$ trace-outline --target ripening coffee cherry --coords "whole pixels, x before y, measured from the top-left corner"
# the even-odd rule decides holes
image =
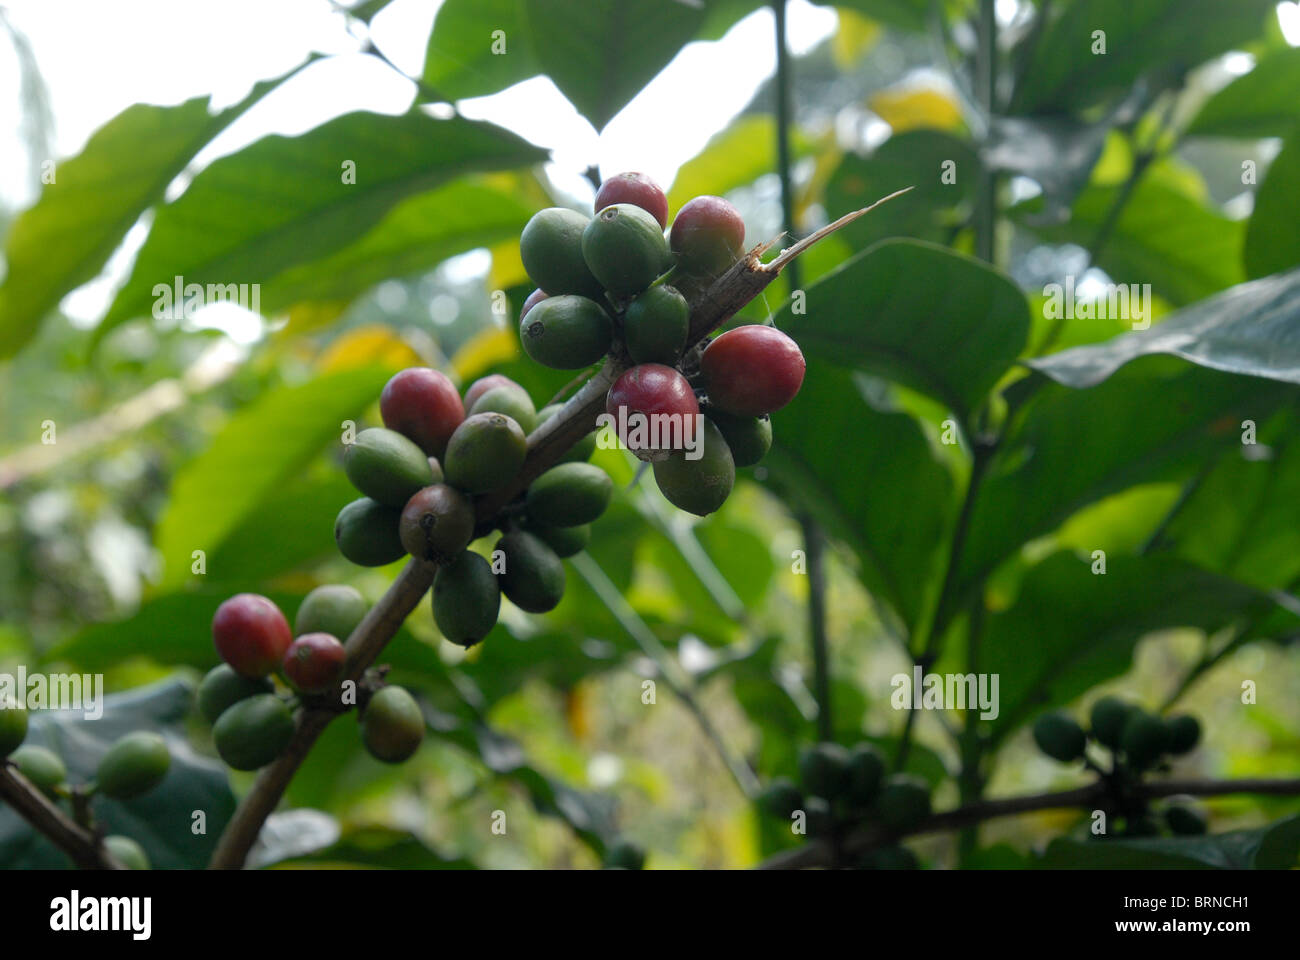
[[[394,375],[383,388],[380,399],[381,416],[386,427],[403,435],[417,444],[428,456],[441,457],[451,434],[464,418],[465,410],[458,392],[451,380],[439,371],[424,366],[404,370]]]
[[[497,412],[510,417],[516,421],[527,435],[534,429],[537,419],[537,413],[531,397],[522,387],[515,385],[503,385],[488,390],[477,399],[469,412],[473,414]]]
[[[294,636],[300,636],[310,633],[325,633],[346,642],[368,611],[368,605],[359,591],[349,585],[329,584],[315,588],[305,596],[297,612],[294,623]]]
[[[770,450],[773,438],[771,422],[767,416],[753,417],[733,416],[711,405],[701,405],[702,412],[720,431],[730,450],[736,468],[754,466],[762,460]]]
[[[0,762],[21,745],[25,739],[28,729],[28,717],[26,708],[11,695],[6,695],[0,703]]]
[[[670,254],[660,225],[653,215],[632,204],[618,203],[604,208],[587,224],[582,237],[582,252],[590,271],[614,298],[620,300],[635,296],[648,288],[670,266]]]
[[[246,677],[239,674],[227,664],[223,663],[208,672],[199,685],[196,698],[199,711],[209,723],[214,723],[226,709],[239,701],[258,694],[272,693],[274,689],[272,682],[266,677]]]
[[[346,658],[345,646],[338,638],[328,633],[315,632],[302,635],[295,639],[286,653],[283,663],[283,674],[290,684],[298,691],[305,694],[319,694],[333,689],[341,678]]]
[[[432,472],[427,455],[418,445],[398,432],[385,428],[370,428],[360,432],[352,443],[347,446],[344,461],[345,473],[358,491],[380,503],[400,510],[414,493],[433,482]]]
[[[336,519],[334,534],[337,546],[346,559],[361,566],[374,567],[387,565],[407,555],[399,534],[400,510],[379,503],[369,498],[361,498],[344,506]]]
[[[540,526],[561,527],[575,527],[592,522],[604,513],[612,497],[612,481],[601,468],[586,463],[565,463],[547,470],[532,483],[525,496],[525,509],[530,523]]]
[[[447,640],[467,648],[481,641],[496,625],[500,606],[500,587],[488,561],[476,553],[465,551],[449,564],[440,568],[435,577],[432,592],[432,609],[435,622],[439,630]]]
[[[683,268],[694,274],[714,276],[723,273],[739,260],[744,250],[745,228],[743,218],[732,204],[720,197],[706,195],[692,199],[681,208],[673,222],[669,239],[671,250]]]
[[[1061,713],[1049,713],[1039,717],[1033,726],[1033,737],[1040,750],[1046,755],[1063,763],[1070,763],[1083,757],[1086,743],[1086,739],[1083,728],[1071,718]]]
[[[525,271],[536,286],[548,292],[552,297],[569,294],[598,298],[602,296],[601,285],[592,274],[583,256],[582,237],[590,218],[568,208],[547,208],[533,216],[523,230],[520,240],[520,254]]]
[[[522,610],[532,613],[544,613],[556,608],[563,596],[565,581],[565,573],[563,563],[553,550],[539,538],[525,531],[515,530],[501,537],[494,548],[502,554],[502,571],[498,576],[501,592]]]
[[[214,744],[222,760],[233,769],[243,771],[256,770],[274,761],[284,750],[293,736],[294,722],[289,707],[274,694],[262,694],[245,699],[233,705],[221,715],[213,728]]]
[[[242,593],[229,598],[219,606],[213,618],[212,631],[217,652],[236,672],[249,677],[264,677],[276,670],[293,638],[288,622],[276,604],[264,596],[250,593]]]
[[[162,782],[169,768],[171,757],[164,739],[154,732],[137,731],[126,735],[115,742],[101,760],[97,769],[96,780],[100,793],[118,800],[129,799],[147,792]]]
[[[67,770],[61,758],[51,750],[35,745],[26,744],[19,747],[10,754],[9,760],[23,776],[48,797],[54,798],[58,788],[67,782]]]
[[[443,466],[448,484],[469,494],[485,493],[503,485],[513,479],[523,465],[527,452],[526,436],[516,421],[508,416],[496,413],[470,415],[456,431],[449,442]]]
[[[676,364],[680,358],[689,333],[690,311],[688,303],[676,288],[665,284],[651,287],[631,301],[625,309],[623,319],[624,337],[629,356],[636,364],[659,363],[671,366]]]
[[[490,374],[475,381],[467,390],[464,397],[464,406],[466,410],[470,410],[480,397],[489,390],[502,386],[511,386],[523,390],[524,388],[515,381],[510,378],[500,374]]]
[[[645,854],[643,849],[638,846],[627,841],[618,841],[610,846],[606,851],[604,859],[604,868],[609,869],[640,870],[644,868]]]
[[[1132,712],[1125,724],[1121,739],[1121,748],[1130,764],[1136,768],[1141,769],[1151,766],[1168,749],[1168,731],[1162,719],[1139,709]]]
[[[561,558],[567,558],[575,555],[585,549],[591,538],[591,528],[589,524],[565,527],[556,527],[535,525],[530,522],[525,525],[526,529],[544,542]]]
[[[376,692],[369,702],[361,719],[363,742],[368,752],[382,762],[395,764],[404,762],[414,754],[424,740],[425,722],[419,706],[409,692],[399,686],[387,686]]]
[[[806,366],[803,355],[793,340],[774,327],[754,324],[738,327],[723,334],[709,344],[701,358],[701,368],[710,404],[726,412],[739,416],[758,416],[779,410],[793,399],[802,385]]]
[[[1179,805],[1170,805],[1164,812],[1164,820],[1174,834],[1181,835],[1198,835],[1206,833],[1208,825],[1206,816],[1199,810],[1191,806]]]
[[[1101,744],[1113,750],[1119,750],[1124,727],[1130,715],[1136,708],[1132,705],[1116,697],[1108,696],[1096,701],[1091,708],[1090,717],[1091,735]]]
[[[589,460],[597,447],[597,431],[591,431],[566,452],[557,463],[582,462]],[[562,409],[564,404],[556,403],[547,406],[538,411],[536,427],[539,427]]]
[[[622,203],[635,205],[653,216],[662,232],[667,226],[668,214],[668,201],[664,192],[655,181],[645,174],[637,172],[625,172],[610,177],[602,183],[595,196],[593,207],[597,213],[609,206]]]
[[[523,350],[532,360],[546,367],[563,370],[579,369],[593,364],[607,353],[612,339],[612,324],[606,311],[595,300],[575,295],[552,296],[535,306],[521,322],[519,332]]]
[[[108,853],[124,867],[130,870],[148,870],[152,868],[147,855],[144,850],[137,842],[130,838],[122,835],[109,835],[104,838],[103,844]]]
[[[474,507],[466,495],[446,484],[437,484],[425,488],[412,496],[402,513],[399,522],[399,534],[406,551],[416,558],[437,563],[445,563],[463,551],[472,540],[475,523]]]
[[[1167,749],[1170,754],[1180,755],[1190,752],[1199,742],[1201,734],[1201,727],[1199,721],[1191,715],[1182,714],[1169,717],[1165,721],[1168,736]]]
[[[850,750],[848,756],[848,768],[845,792],[851,803],[859,807],[864,807],[874,802],[879,793],[886,771],[886,766],[883,758],[875,746],[866,742],[861,742]]]
[[[735,465],[730,451],[717,426],[705,419],[698,459],[688,459],[686,451],[674,451],[668,459],[653,464],[654,475],[660,491],[668,501],[678,508],[699,516],[705,516],[719,509],[730,495],[735,479]]]
[[[652,363],[637,365],[620,375],[608,392],[606,408],[624,445],[640,459],[653,462],[666,460],[675,447],[680,448],[687,439],[695,439],[699,409],[698,401],[689,383],[681,373],[671,367]]]
[[[798,763],[802,786],[809,793],[829,799],[837,798],[847,786],[849,774],[849,752],[838,743],[822,742],[805,748],[800,752]]]
[[[899,832],[907,831],[917,826],[930,815],[931,809],[929,789],[923,780],[908,774],[894,774],[887,778],[876,801],[876,811],[879,818],[886,827]]]
[[[525,300],[521,308],[520,317],[521,321],[536,304],[549,297],[549,295],[539,288],[534,290]]]
[[[788,777],[775,777],[759,794],[758,801],[760,808],[772,817],[788,821],[796,809],[803,808],[804,800],[802,792]]]

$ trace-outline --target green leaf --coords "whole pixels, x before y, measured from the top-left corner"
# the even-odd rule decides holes
[[[1079,389],[1098,384],[1135,359],[1154,354],[1169,354],[1211,369],[1300,384],[1300,342],[1294,333],[1300,326],[1300,269],[1286,273],[1236,285],[1217,296],[1174,312],[1160,323],[1145,330],[1126,333],[1100,343],[1081,346],[1029,361],[1029,365],[1060,383]]]
[[[135,103],[95,132],[79,155],[57,164],[54,182],[47,185],[37,203],[19,216],[10,229],[5,250],[7,279],[0,287],[0,359],[13,355],[34,335],[44,317],[56,308],[63,295],[95,277],[131,227],[147,209],[164,198],[164,191],[203,146],[290,75],[257,84],[244,100],[218,113],[210,113],[208,98],[199,97],[169,108]]]
[[[805,313],[796,315],[791,302],[776,316],[776,325],[791,334],[807,355],[893,379],[941,401],[965,420],[1025,346],[1030,321],[1025,298],[1011,281],[980,262],[932,244],[897,239],[880,243],[833,271],[807,290]]]
[[[767,114],[750,114],[737,117],[727,127],[711,138],[701,152],[680,167],[668,192],[669,212],[675,212],[689,200],[702,195],[721,195],[752,182],[776,169],[776,134],[774,118]],[[809,140],[796,130],[793,137],[792,149],[795,157],[806,155],[810,148]]]
[[[1300,201],[1295,186],[1300,177],[1300,131],[1287,140],[1272,162],[1255,198],[1254,211],[1247,225],[1243,256],[1246,273],[1253,279],[1288,270],[1300,264]]]
[[[1175,627],[1196,627],[1210,632],[1237,618],[1270,609],[1273,605],[1262,593],[1169,556],[1107,556],[1105,574],[1093,574],[1091,560],[1061,551],[1040,562],[1025,575],[1016,602],[1010,609],[989,615],[980,654],[980,671],[999,677],[998,716],[987,721],[993,742],[1040,713],[1070,702],[1093,686],[1128,670],[1136,642],[1149,631]]]
[[[267,282],[292,266],[324,258],[347,246],[380,221],[400,201],[469,172],[513,168],[541,161],[546,152],[491,124],[460,119],[436,120],[418,112],[397,116],[358,112],[336,118],[297,137],[269,136],[205,168],[178,199],[160,209],[128,280],[118,293],[97,333],[99,337],[124,321],[150,312],[157,299],[155,284],[170,286],[178,275],[188,284],[250,284]]]
[[[1297,856],[1300,851],[1300,815],[1262,827],[1206,836],[1145,838],[1120,838],[1082,841],[1065,837],[1054,838],[1039,863],[1041,867],[1066,869],[1293,869],[1297,864]]]
[[[1300,101],[1295,94],[1300,85],[1300,48],[1288,47],[1273,53],[1258,62],[1250,72],[1236,79],[1207,100],[1185,132],[1189,135],[1253,138],[1290,135],[1300,121]]]
[[[1086,392],[1048,383],[1012,417],[975,500],[957,582],[959,595],[1013,553],[1021,544],[1052,531],[1079,508],[1135,485],[1184,477],[1213,453],[1240,444],[1239,425],[1243,419],[1267,417],[1288,395],[1287,389],[1269,381],[1235,376],[1159,358],[1148,358]]]
[[[1129,90],[1142,75],[1158,85],[1176,80],[1181,74],[1214,56],[1264,34],[1266,19],[1272,14],[1275,0],[1240,0],[1227,4],[1214,0],[1077,0],[1067,5],[1054,5],[1057,14],[1036,40],[1024,74],[1013,95],[1009,112],[1020,114],[1047,114],[1077,111]],[[1104,31],[1105,53],[1093,52],[1098,39],[1095,31]]]
[[[344,420],[357,418],[375,399],[393,370],[369,367],[326,375],[302,385],[277,388],[234,415],[203,454],[186,464],[177,474],[172,485],[171,498],[157,528],[156,543],[165,564],[159,590],[170,590],[190,580],[193,550],[204,550],[209,559],[253,510],[331,443],[340,439]],[[208,574],[223,579],[222,571],[208,567]],[[327,517],[316,519],[326,526],[333,521]]]
[[[224,766],[193,751],[186,730],[186,722],[194,704],[192,685],[174,679],[103,698],[103,717],[87,720],[81,711],[42,711],[32,717],[28,742],[50,748],[64,760],[72,783],[83,784],[93,779],[100,759],[116,739],[139,729],[156,731],[166,738],[172,761],[163,783],[140,797],[123,801],[100,797],[93,802],[94,817],[107,834],[123,834],[141,844],[155,869],[198,869],[205,866],[236,806]],[[45,869],[71,866],[66,857],[7,806],[0,806],[0,864],[9,869]],[[195,810],[206,815],[206,833],[196,834],[191,830]]]
[[[437,11],[427,48],[423,82],[443,96],[455,100],[492,94],[537,74],[541,69],[533,53],[525,0],[446,0]]]
[[[795,509],[807,509],[822,523],[828,535],[850,546],[860,561],[859,575],[868,589],[891,606],[905,624],[916,625],[934,580],[938,549],[952,514],[952,481],[933,453],[916,422],[907,414],[875,410],[865,401],[851,374],[814,359],[810,362],[802,391],[788,407],[773,416],[774,446],[765,463],[770,481]]]

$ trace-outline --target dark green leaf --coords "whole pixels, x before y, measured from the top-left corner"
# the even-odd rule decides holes
[[[1300,99],[1295,94],[1300,87],[1300,49],[1290,47],[1275,52],[1264,58],[1248,73],[1236,79],[1210,98],[1187,129],[1187,135],[1196,135],[1253,138],[1290,135],[1300,121]]]
[[[1246,272],[1252,279],[1288,270],[1300,264],[1300,192],[1295,188],[1300,176],[1300,131],[1283,144],[1282,149],[1272,162],[1265,177],[1256,194],[1254,211],[1247,225],[1243,257]]]
[[[1293,869],[1300,849],[1300,817],[1292,817],[1264,827],[1205,836],[1087,840],[1083,841],[1062,837],[1054,839],[1038,864],[1043,867],[1073,869]]]

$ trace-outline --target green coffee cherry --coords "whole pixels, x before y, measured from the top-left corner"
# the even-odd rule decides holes
[[[1190,752],[1199,742],[1201,734],[1201,727],[1199,722],[1194,716],[1184,714],[1169,717],[1165,721],[1168,740],[1167,751],[1174,755],[1181,755]]]
[[[135,841],[128,837],[120,835],[112,835],[104,837],[103,844],[109,854],[127,869],[132,870],[151,870],[151,864],[143,848]]]
[[[1201,811],[1191,806],[1179,805],[1170,805],[1164,812],[1164,820],[1172,832],[1179,835],[1199,835],[1207,832],[1208,824],[1207,819]]]
[[[467,493],[484,493],[501,486],[513,479],[523,465],[527,451],[526,436],[514,418],[497,413],[471,414],[454,432],[449,442],[443,465],[448,484]]]
[[[612,326],[609,316],[599,304],[588,298],[572,295],[550,297],[535,306],[521,321],[519,332],[523,351],[538,364],[555,369],[568,370],[580,369],[596,362],[608,352],[612,338]]]
[[[145,731],[136,731],[117,740],[100,761],[95,778],[100,792],[109,797],[121,800],[133,798],[149,791],[162,782],[169,768],[171,757],[164,739],[156,733]]]
[[[638,846],[626,841],[618,841],[610,846],[606,851],[604,861],[604,868],[609,869],[641,870],[644,866],[645,852]]]
[[[702,455],[696,460],[687,459],[685,450],[674,450],[667,459],[654,462],[653,467],[654,476],[661,492],[668,501],[678,508],[699,516],[705,516],[719,509],[730,494],[734,484],[735,467],[731,452],[718,428],[706,418],[703,422]]]
[[[452,486],[445,484],[434,484],[414,494],[402,512],[399,522],[399,535],[405,549],[415,558],[444,564],[463,551],[471,541],[475,526],[474,508],[469,498]]]
[[[768,416],[746,417],[732,415],[711,406],[705,406],[701,410],[721,433],[731,453],[735,468],[754,466],[766,456],[772,446],[772,426]]]
[[[1125,723],[1135,708],[1130,704],[1115,697],[1108,696],[1097,700],[1091,709],[1090,722],[1092,736],[1101,744],[1113,750],[1119,749]]]
[[[801,781],[805,790],[812,794],[829,799],[837,798],[847,786],[849,774],[849,752],[837,743],[823,742],[801,750],[798,762]]]
[[[576,443],[557,463],[582,462],[589,460],[597,446],[597,431],[592,431]],[[537,414],[537,427],[539,427],[562,409],[564,405],[560,403],[554,403],[543,408]]]
[[[597,466],[584,463],[567,463],[551,468],[538,477],[528,489],[525,500],[525,510],[531,523],[541,526],[570,527],[589,523],[600,517],[608,506],[612,495],[612,482],[607,474]]]
[[[349,585],[331,584],[315,588],[305,596],[297,611],[294,623],[294,637],[312,633],[327,633],[345,642],[368,612],[368,605],[359,591]]]
[[[773,817],[788,821],[794,812],[803,807],[804,799],[802,792],[788,777],[776,777],[759,794],[758,801],[760,808]]]
[[[675,367],[686,344],[689,330],[690,312],[688,303],[676,288],[666,285],[652,286],[632,301],[624,311],[623,324],[625,344],[632,360],[637,364],[653,362]]]
[[[907,774],[894,774],[887,778],[876,801],[876,812],[882,823],[890,829],[900,832],[908,831],[916,827],[930,815],[931,809],[929,789],[926,783],[917,777]]]
[[[344,461],[345,472],[352,483],[361,493],[384,505],[401,509],[415,492],[433,483],[432,470],[426,453],[414,442],[396,431],[385,428],[370,428],[360,432],[352,443],[347,446]]]
[[[855,806],[864,807],[874,802],[879,793],[886,770],[885,762],[879,751],[871,743],[861,742],[849,751],[846,787],[846,795]]]
[[[213,740],[219,755],[226,764],[236,770],[249,771],[258,769],[274,761],[288,745],[294,733],[294,721],[288,706],[273,694],[261,694],[241,701],[233,705],[220,716],[213,729]]]
[[[1142,769],[1153,765],[1166,750],[1168,746],[1168,731],[1163,721],[1158,717],[1140,710],[1135,710],[1126,721],[1121,739],[1121,747],[1129,763],[1135,768]]]
[[[449,564],[439,569],[434,581],[432,592],[432,609],[436,625],[447,640],[468,647],[480,642],[496,625],[500,604],[500,587],[488,561],[476,553],[466,551]]]
[[[386,506],[368,498],[361,498],[346,505],[340,512],[336,520],[334,532],[336,543],[342,555],[351,562],[366,567],[384,566],[407,555],[399,534],[400,510]]]
[[[519,530],[510,532],[499,539],[494,549],[502,553],[503,568],[498,577],[501,590],[517,607],[531,613],[545,613],[555,608],[563,597],[565,575],[563,563],[553,550],[533,534]]]
[[[617,299],[625,299],[645,291],[657,277],[667,269],[671,261],[666,238],[654,217],[635,205],[621,203],[605,207],[584,228],[581,245],[584,258],[591,272],[607,291]]]
[[[250,678],[240,675],[227,664],[223,663],[212,669],[200,683],[196,698],[199,711],[209,723],[215,723],[222,713],[235,703],[254,695],[274,692],[274,686],[267,677]]]
[[[575,555],[585,549],[591,538],[591,525],[567,527],[534,526],[530,524],[525,528],[544,542],[561,558],[567,558]]]
[[[537,412],[531,398],[523,388],[514,384],[491,388],[477,399],[469,413],[501,413],[514,419],[525,433],[531,433],[537,423]]]
[[[49,797],[53,798],[58,788],[67,781],[67,770],[61,758],[49,749],[34,745],[22,745],[11,753],[9,759],[24,777]]]
[[[553,297],[566,294],[578,294],[599,298],[602,294],[600,285],[586,264],[582,251],[582,236],[590,218],[568,208],[547,208],[533,216],[523,230],[520,240],[521,259],[526,272],[535,285]]]
[[[2,760],[19,747],[25,739],[28,729],[28,711],[11,696],[7,696],[4,702],[0,704],[0,760]]]
[[[1086,739],[1083,729],[1071,718],[1061,713],[1050,713],[1039,717],[1033,728],[1033,737],[1040,750],[1048,756],[1063,763],[1069,763],[1083,757],[1086,743]]]
[[[883,870],[914,870],[919,869],[920,865],[916,855],[907,847],[896,844],[873,849],[867,852],[859,859],[858,869]]]
[[[388,763],[402,763],[416,752],[424,738],[425,724],[419,705],[404,688],[389,685],[376,692],[367,706],[362,719],[363,742],[368,752],[378,760]]]
[[[428,459],[431,471],[433,483],[443,483],[445,478],[441,464],[437,457],[430,456]]]

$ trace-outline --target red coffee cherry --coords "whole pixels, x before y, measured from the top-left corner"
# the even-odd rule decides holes
[[[633,204],[651,214],[658,222],[662,230],[668,224],[668,202],[664,192],[655,181],[645,174],[636,172],[627,172],[615,175],[604,181],[597,192],[593,206],[597,214],[606,207],[619,203]]]
[[[520,316],[520,322],[534,306],[550,296],[539,288],[533,291],[525,300],[522,306]],[[467,403],[467,409],[471,404]]]
[[[464,396],[464,410],[470,410],[481,396],[488,391],[497,387],[508,386],[523,390],[520,385],[507,376],[499,374],[491,374],[478,379],[468,388]]]
[[[706,195],[692,199],[681,208],[673,222],[669,238],[670,248],[684,268],[693,273],[706,274],[719,274],[727,269],[740,258],[744,248],[745,226],[739,211],[724,198]]]
[[[640,459],[650,461],[665,460],[673,449],[681,448],[694,437],[698,425],[699,405],[691,386],[683,375],[673,368],[659,364],[650,363],[637,365],[623,373],[607,393],[607,413],[614,418],[614,426],[624,444]]]
[[[430,368],[416,367],[404,370],[393,376],[384,387],[380,399],[381,414],[385,426],[406,436],[420,446],[427,455],[442,457],[449,438],[465,417],[465,408],[454,384],[442,373]]]
[[[778,410],[791,401],[801,388],[806,366],[802,353],[792,339],[773,327],[761,325],[745,325],[726,332],[708,345],[700,361],[709,401],[719,408],[734,415],[755,417]]]
[[[299,691],[308,694],[323,693],[334,687],[342,673],[345,657],[345,648],[337,638],[330,634],[318,632],[305,634],[294,640],[285,655],[283,662],[284,677]]]
[[[213,620],[212,628],[215,646],[222,659],[241,675],[252,677],[267,676],[279,666],[293,639],[288,621],[276,605],[266,597],[250,593],[242,593],[229,598],[219,606]]]

